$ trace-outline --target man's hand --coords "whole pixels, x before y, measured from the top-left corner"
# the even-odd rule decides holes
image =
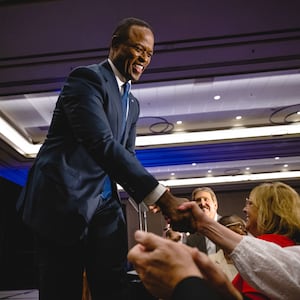
[[[189,213],[191,219],[191,223],[193,227],[194,231],[203,233],[202,231],[206,224],[212,220],[203,212],[203,211],[195,201],[188,201],[190,202],[185,202],[178,206],[177,210],[182,213]]]
[[[166,299],[170,299],[177,284],[187,277],[197,277],[202,278],[216,291],[221,295],[223,300],[242,300],[242,295],[235,288],[224,272],[205,254],[200,252],[196,249],[183,244],[167,240],[154,234],[141,231],[136,231],[135,238],[138,243],[128,252],[128,259],[133,265],[144,285],[149,292],[156,297]]]
[[[166,220],[170,223],[171,227],[174,231],[187,232],[194,233],[196,228],[191,213],[188,209],[184,211],[179,211],[178,208],[183,203],[189,202],[189,199],[176,197],[170,192],[166,191],[159,199],[156,204],[160,209]]]
[[[149,292],[156,297],[166,299],[170,299],[176,285],[185,278],[191,276],[201,277],[201,274],[197,266],[194,262],[192,256],[189,252],[188,246],[165,239],[154,234],[141,231],[137,231],[135,234],[136,241],[139,243],[130,250],[128,254],[128,259],[133,265],[144,285]]]
[[[223,295],[222,299],[231,300],[242,300],[243,298],[241,294],[233,285],[221,268],[220,268],[204,253],[199,251],[195,248],[191,248],[190,252],[194,259],[195,263],[201,271],[203,277],[207,282],[213,289],[218,291],[219,294]]]

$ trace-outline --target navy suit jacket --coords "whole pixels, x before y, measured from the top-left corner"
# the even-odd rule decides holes
[[[136,124],[139,116],[139,102],[131,93],[129,97],[129,108],[124,138],[122,140],[122,110],[121,97],[115,76],[107,60],[102,63],[76,68],[69,75],[58,98],[47,136],[30,170],[26,184],[21,193],[17,203],[17,208],[25,223],[44,237],[62,242],[66,244],[76,241],[82,236],[94,213],[102,200],[100,196],[105,178],[108,175],[113,183],[113,191],[114,197],[118,197],[115,182],[119,183],[138,204],[157,186],[158,181],[143,167],[135,155]]]
[[[171,300],[183,300],[181,299],[190,300],[196,300],[203,299],[216,300],[220,300],[224,298],[213,288],[205,281],[203,279],[196,277],[187,277],[178,283],[175,288],[172,295]]]

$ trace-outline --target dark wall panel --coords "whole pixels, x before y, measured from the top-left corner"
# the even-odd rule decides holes
[[[31,232],[22,222],[16,212],[15,206],[17,198],[21,190],[21,187],[7,180],[0,178],[0,192],[1,196],[0,205],[0,290],[15,289],[19,289],[36,288],[36,272],[34,258],[34,247],[33,236]]]

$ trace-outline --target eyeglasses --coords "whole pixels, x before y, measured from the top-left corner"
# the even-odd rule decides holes
[[[152,58],[153,54],[153,52],[151,51],[146,50],[142,45],[138,44],[136,44],[126,43],[126,45],[135,50],[135,52],[139,54],[140,55],[142,55],[146,53],[146,55],[148,58]]]
[[[248,198],[246,198],[245,201],[245,206],[255,206],[253,202]]]
[[[244,230],[245,230],[245,225],[240,222],[235,222],[225,225],[225,227],[238,226],[239,229]]]
[[[170,224],[168,223],[164,228],[163,230],[166,231],[170,230],[171,228]]]

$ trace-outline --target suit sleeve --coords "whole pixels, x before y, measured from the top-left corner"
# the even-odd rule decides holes
[[[196,300],[205,299],[216,300],[220,300],[223,298],[217,294],[214,290],[210,288],[204,280],[198,277],[189,277],[184,279],[175,287],[171,300]]]
[[[224,297],[216,292],[213,288],[212,288],[202,279],[198,277],[189,277],[182,280],[182,281],[178,283],[173,292],[173,294],[171,300],[198,300],[203,299],[216,300],[220,300],[224,299]],[[243,300],[249,300],[251,299],[247,297],[243,295],[242,294]]]
[[[140,202],[158,185],[158,181],[144,168],[132,151],[128,151],[120,142],[118,138],[120,134],[120,121],[118,111],[118,104],[119,96],[118,91],[113,89],[112,83],[104,79],[101,75],[102,74],[83,67],[75,70],[70,74],[61,96],[61,104],[65,113],[74,136],[79,144],[81,143],[93,159],[109,176],[123,187],[126,191],[136,202]],[[133,148],[135,130],[131,129],[130,148]]]

